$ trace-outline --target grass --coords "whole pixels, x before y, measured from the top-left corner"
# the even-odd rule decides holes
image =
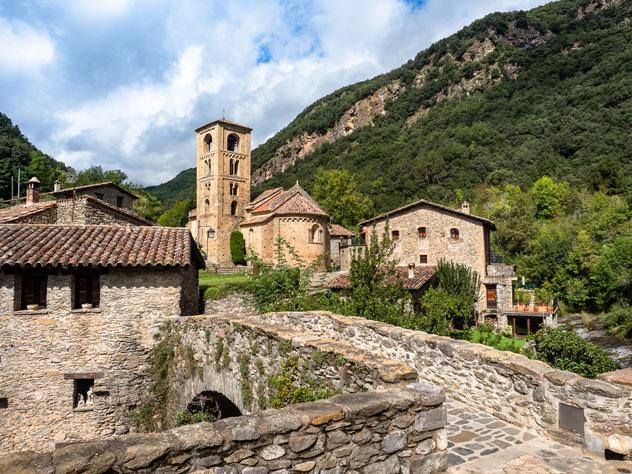
[[[200,288],[204,291],[205,299],[220,299],[226,296],[231,289],[238,289],[248,282],[250,281],[250,275],[245,273],[229,274],[226,275],[213,273],[208,271],[199,271],[199,282]]]

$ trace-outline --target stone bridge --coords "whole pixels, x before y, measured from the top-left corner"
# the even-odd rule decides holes
[[[603,459],[626,459],[632,451],[632,388],[619,380],[589,380],[519,355],[475,344],[403,329],[377,322],[323,312],[254,314],[234,299],[218,303],[213,315],[170,319],[168,326],[177,339],[169,396],[161,414],[168,427],[201,396],[214,397],[225,419],[149,434],[132,434],[113,438],[58,446],[53,453],[26,453],[0,457],[0,472],[22,472],[27,465],[35,472],[81,472],[90,468],[97,472],[234,472],[238,473],[437,472],[448,468],[453,472],[559,472],[632,472],[631,462],[607,463]],[[443,406],[444,395],[439,386],[445,390],[449,401]],[[284,407],[295,400],[304,403]],[[309,401],[323,396],[327,401]],[[580,448],[598,455],[592,457]]]

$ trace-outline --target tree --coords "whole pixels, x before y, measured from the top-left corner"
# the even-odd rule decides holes
[[[230,247],[231,257],[233,264],[238,265],[244,265],[246,262],[246,254],[245,241],[242,233],[237,230],[233,230],[230,235]]]
[[[141,188],[140,186],[135,186],[123,186],[137,195],[139,198],[134,204],[133,210],[139,215],[155,223],[164,212],[164,207],[157,197]]]
[[[388,225],[383,234],[380,238],[375,230],[372,230],[370,240],[365,248],[364,252],[355,253],[352,259],[349,272],[350,288],[348,292],[348,299],[343,311],[347,313],[410,328],[416,328],[411,307],[410,296],[399,278],[396,267],[399,261],[393,258],[394,244],[388,236]]]
[[[556,183],[553,179],[547,176],[543,176],[535,182],[531,190],[531,194],[535,205],[536,217],[543,219],[550,219],[556,215],[562,208],[569,196],[569,189],[568,184],[564,182],[560,183]]]
[[[425,331],[441,335],[448,335],[450,331],[455,328],[456,324],[468,327],[474,314],[474,308],[477,301],[481,298],[480,277],[477,272],[466,265],[443,260],[439,260],[435,277],[436,287],[428,289],[421,300],[423,314],[421,326]]]
[[[74,185],[76,186],[80,186],[105,182],[112,182],[119,185],[123,183],[127,179],[127,175],[119,169],[111,170],[104,170],[102,166],[92,166],[84,170],[80,171],[77,175]]]
[[[314,180],[313,197],[330,215],[334,222],[349,228],[355,228],[360,221],[371,216],[373,209],[373,204],[369,197],[359,192],[356,178],[348,170],[337,170],[322,170],[318,171]]]
[[[176,202],[173,206],[159,217],[158,224],[162,226],[173,227],[185,227],[188,221],[188,212],[195,207],[193,200],[181,200]]]

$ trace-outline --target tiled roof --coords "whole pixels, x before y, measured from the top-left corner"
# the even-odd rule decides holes
[[[61,190],[48,193],[54,195],[72,195],[73,192],[78,191],[83,191],[92,189],[96,189],[104,187],[114,187],[119,191],[128,195],[135,199],[140,199],[137,195],[131,192],[117,184],[112,182],[104,182],[102,183],[98,183],[80,186],[61,189]]]
[[[278,187],[280,188],[275,188],[263,191],[263,192],[252,201],[249,204],[249,206],[254,206],[260,203],[269,198],[273,195],[283,191],[283,188]]]
[[[399,213],[421,207],[430,207],[460,216],[460,217],[472,219],[478,221],[495,229],[495,225],[494,222],[488,219],[463,212],[459,210],[425,200],[422,199],[413,203],[397,208],[359,223],[359,225],[367,225]]]
[[[43,202],[35,203],[30,205],[22,204],[6,208],[0,209],[0,224],[12,222],[38,213],[56,206],[56,201],[50,201],[48,202]]]
[[[189,231],[183,228],[152,227],[146,226],[65,225],[24,224],[0,224],[0,266],[19,267],[74,267],[78,266],[111,267],[180,266],[195,265],[199,268],[204,265],[203,259]]]
[[[416,266],[414,270],[415,276],[414,278],[408,278],[408,267],[396,267],[397,272],[397,276],[390,277],[387,281],[387,283],[393,283],[397,277],[402,281],[404,289],[415,290],[422,288],[435,274],[438,269],[434,266]],[[342,289],[349,288],[351,284],[347,273],[343,273],[329,281],[327,286],[331,289]]]
[[[331,224],[329,227],[330,234],[333,238],[335,236],[346,237],[351,237],[355,235],[353,232],[337,224]]]
[[[261,205],[254,208],[252,213],[269,212],[273,212],[277,214],[292,213],[297,213],[328,216],[313,199],[297,182],[292,188],[279,194]]]
[[[249,204],[251,208],[252,216],[243,221],[240,225],[245,226],[264,222],[275,215],[295,215],[328,216],[312,198],[307,192],[303,190],[297,182],[293,187],[284,192],[281,188],[276,188],[272,190],[263,198],[260,196]]]

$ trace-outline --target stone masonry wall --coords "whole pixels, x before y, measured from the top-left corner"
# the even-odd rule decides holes
[[[182,275],[180,270],[112,269],[101,276],[101,305],[93,310],[71,310],[71,274],[54,274],[48,276],[47,308],[36,311],[14,311],[14,293],[15,275],[0,272],[0,398],[8,398],[8,408],[0,410],[0,452],[28,449],[50,449],[55,442],[96,438],[129,432],[132,424],[128,416],[129,409],[135,406],[146,391],[145,380],[146,355],[154,343],[153,336],[164,317],[180,314],[180,304]],[[82,378],[94,378],[95,401],[91,410],[82,411],[73,409],[74,379],[79,374],[89,374]]]
[[[368,474],[431,473],[444,471],[447,467],[446,411],[442,404],[444,400],[443,391],[434,385],[411,384],[372,392],[338,395],[324,401],[302,403],[277,410],[267,410],[257,415],[242,416],[211,423],[202,423],[153,434],[131,434],[114,439],[73,444],[59,447],[52,453],[28,453],[0,456],[0,472],[11,474],[27,472],[43,473],[58,472],[109,472],[170,473],[193,472],[257,474],[299,472],[319,472],[323,473],[362,472]]]
[[[174,353],[182,355],[175,365],[169,401],[164,410],[164,419],[170,420],[166,426],[172,428],[176,413],[183,411],[196,395],[208,391],[219,392],[228,398],[244,413],[260,411],[269,407],[281,407],[296,396],[308,399],[312,396],[327,397],[337,393],[352,393],[377,389],[388,385],[417,379],[417,372],[405,363],[375,356],[359,350],[348,344],[311,336],[283,326],[276,326],[262,322],[259,315],[236,316],[229,312],[220,315],[172,318],[170,328],[178,337],[179,344]],[[286,393],[280,394],[274,381],[281,382]]]
[[[485,346],[400,328],[386,324],[363,319],[318,312],[314,313],[274,313],[261,316],[265,322],[287,325],[295,330],[346,342],[376,355],[406,362],[419,371],[420,380],[442,386],[450,397],[481,408],[505,421],[522,426],[567,444],[579,444],[600,455],[604,455],[606,449],[628,456],[632,454],[632,386],[597,380],[587,379],[572,373],[552,368],[546,364],[514,353],[504,352]]]

